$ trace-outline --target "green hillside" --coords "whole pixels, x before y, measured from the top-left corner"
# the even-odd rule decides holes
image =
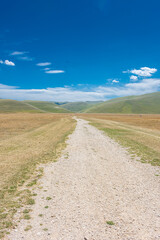
[[[160,91],[155,93],[148,94],[137,96],[132,96],[117,98],[107,101],[103,102],[82,102],[62,103],[64,104],[44,101],[20,101],[12,100],[0,99],[0,113],[4,113],[25,112],[36,112],[67,113],[71,112],[100,113],[112,113],[137,114],[148,114],[146,113],[155,114],[160,114]]]
[[[78,113],[86,111],[88,109],[93,106],[97,105],[97,104],[101,102],[93,101],[87,101],[85,102],[73,102],[62,104],[61,106],[66,109],[72,112],[80,112]]]
[[[35,108],[36,110],[36,108],[39,109],[44,112],[60,113],[66,113],[71,112],[69,111],[66,109],[65,110],[61,104],[61,106],[56,104],[52,102],[42,101],[25,101],[23,102]]]
[[[156,93],[147,94],[138,96],[134,96],[124,97],[113,99],[97,105],[90,108],[85,111],[87,113],[113,113],[136,114],[136,113],[139,114],[160,114],[160,92],[156,92]]]
[[[31,106],[28,105],[23,102],[14,100],[2,99],[0,99],[0,113],[8,113],[23,112],[41,112],[41,111],[36,109]]]
[[[62,108],[62,107],[55,104],[51,102],[35,101],[20,101],[4,99],[0,99],[0,113],[10,113],[23,112],[40,113],[46,112],[57,113],[65,113],[70,112],[67,110]]]

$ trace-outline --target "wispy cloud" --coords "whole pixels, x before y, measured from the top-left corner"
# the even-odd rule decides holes
[[[0,87],[0,94],[1,98],[6,98],[20,100],[33,100],[56,101],[86,101],[105,100],[109,99],[113,97],[118,97],[134,95],[139,95],[147,93],[155,92],[160,90],[160,79],[159,79],[154,78],[150,79],[146,78],[148,79],[144,79],[139,82],[135,82],[126,84],[123,86],[107,86],[107,85],[95,87],[91,87],[87,84],[87,88],[81,89],[79,89],[75,87],[68,87],[39,89],[17,89],[16,87],[12,87],[3,85],[3,87]]]
[[[41,62],[43,63],[38,63],[35,65],[40,66],[47,66],[51,65],[51,62]]]
[[[103,92],[102,91],[106,92],[106,96],[110,97],[118,97],[134,95],[139,95],[147,93],[155,92],[160,90],[160,79],[155,79],[157,78],[147,79],[149,78],[145,79],[144,79],[139,82],[125,84],[124,86],[120,87],[108,87],[102,86],[98,87],[97,91]]]
[[[19,60],[28,61],[33,61],[35,59],[27,56],[22,56],[24,57],[18,57]]]
[[[44,71],[50,70],[50,68],[45,68],[42,70],[46,70]]]
[[[63,87],[61,88],[57,88],[37,89],[0,89],[0,94],[1,98],[6,98],[20,100],[33,100],[52,101],[91,101],[96,99],[99,100],[105,100],[106,98],[100,93],[93,91],[84,92],[84,91],[77,90],[67,87]]]
[[[53,74],[64,73],[64,71],[62,70],[49,70],[47,71],[44,72],[48,74]]]
[[[142,81],[134,83],[129,83],[125,85],[125,87],[132,91],[136,93],[139,93],[140,91],[140,94],[144,92],[144,93],[152,91],[152,92],[154,91],[158,91],[158,90],[160,87],[160,79],[153,78],[151,79],[143,79]]]
[[[15,86],[3,85],[5,84],[0,84],[0,90],[5,89],[3,90],[8,89],[16,89],[19,88]]]
[[[157,73],[157,69],[156,68],[142,67],[139,69],[135,69],[131,70],[123,71],[123,73],[129,73],[142,77],[151,77],[156,71]]]
[[[17,60],[28,61],[32,61],[35,59],[26,55],[30,52],[24,51],[15,51],[10,54],[10,55],[15,57]]]
[[[15,66],[15,63],[11,61],[7,60],[4,61],[0,60],[0,64],[2,64],[10,66]]]
[[[29,52],[21,51],[15,51],[13,52],[9,55],[15,56],[19,55],[23,55]]]

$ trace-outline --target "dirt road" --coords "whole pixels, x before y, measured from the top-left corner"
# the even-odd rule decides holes
[[[22,239],[27,240],[106,240],[156,240],[160,239],[160,176],[155,176],[160,173],[158,167],[153,167],[148,164],[143,164],[130,157],[128,153],[124,149],[93,126],[91,126],[84,120],[78,119],[76,128],[73,134],[69,137],[67,146],[62,157],[55,163],[51,163],[45,166],[44,171],[44,176],[40,179],[41,187],[34,191],[38,194],[35,198],[35,205],[33,205],[30,220],[22,220],[6,239],[18,240]],[[32,229],[26,231],[24,230],[27,226]],[[107,221],[112,221],[113,225],[107,224]]]

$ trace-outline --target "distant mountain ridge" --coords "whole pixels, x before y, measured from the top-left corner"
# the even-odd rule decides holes
[[[88,109],[93,106],[95,106],[100,103],[102,102],[100,101],[87,101],[85,102],[69,102],[61,104],[60,106],[72,112],[77,112],[82,113]]]

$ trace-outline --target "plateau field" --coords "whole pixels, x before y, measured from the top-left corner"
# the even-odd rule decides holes
[[[77,240],[82,239],[121,239],[155,240],[159,235],[160,224],[158,212],[159,211],[160,193],[159,185],[160,181],[160,136],[159,93],[115,99],[101,103],[97,102],[59,103],[39,101],[28,101],[0,100],[0,205],[0,238],[5,240],[36,239],[44,240],[71,239]],[[117,109],[122,112],[126,109],[130,112],[138,112],[146,101],[147,114],[117,113]],[[112,105],[114,113],[104,112],[110,110]],[[96,108],[98,113],[91,113]],[[121,108],[123,104],[130,107]],[[157,114],[148,114],[153,111]],[[155,108],[150,107],[154,104]]]

